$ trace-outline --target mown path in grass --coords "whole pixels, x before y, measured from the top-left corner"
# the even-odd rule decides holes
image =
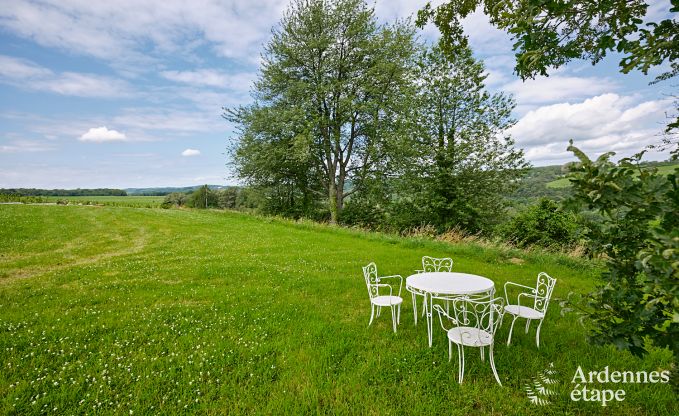
[[[586,371],[604,369],[647,371],[668,369],[670,355],[660,350],[642,360],[607,347],[588,346],[585,331],[573,316],[561,316],[554,301],[541,333],[542,347],[536,350],[533,332],[516,331],[511,347],[505,345],[509,324],[499,330],[495,364],[505,387],[496,385],[488,363],[480,361],[478,352],[468,349],[464,384],[457,385],[457,358],[448,363],[445,335],[437,326],[432,349],[427,348],[425,324],[414,325],[409,294],[404,290],[405,302],[398,334],[392,334],[388,312],[368,328],[369,304],[360,266],[375,261],[381,274],[410,274],[419,266],[421,255],[450,256],[455,260],[454,270],[484,275],[495,281],[499,293],[506,280],[532,285],[539,270],[558,278],[554,297],[563,298],[570,292],[591,289],[596,270],[585,262],[555,256],[396,238],[313,225],[265,219],[236,213],[79,206],[6,206],[0,209],[0,414],[75,413],[175,414],[188,411],[209,414],[265,413],[400,414],[524,414],[599,413],[602,409],[614,414],[677,414],[676,398],[668,385],[625,385],[626,400],[603,408],[597,403],[574,403],[569,399],[570,383],[578,364]],[[559,383],[551,404],[541,407],[530,404],[522,388],[553,361]],[[525,263],[513,264],[519,255]]]

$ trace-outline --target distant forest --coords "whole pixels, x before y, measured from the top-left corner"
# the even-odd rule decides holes
[[[104,188],[88,189],[47,189],[25,188],[11,188],[7,189],[0,189],[0,194],[7,194],[25,196],[127,196],[127,192],[125,190]]]

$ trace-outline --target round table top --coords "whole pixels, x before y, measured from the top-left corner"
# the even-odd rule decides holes
[[[426,292],[438,294],[458,294],[462,295],[469,294],[476,294],[491,291],[494,287],[494,282],[488,278],[472,274],[465,273],[445,272],[425,272],[412,275],[406,278],[406,287]]]

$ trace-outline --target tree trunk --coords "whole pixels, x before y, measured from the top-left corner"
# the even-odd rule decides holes
[[[338,196],[337,187],[335,181],[334,174],[329,181],[329,198],[330,220],[330,224],[337,224],[339,217]]]

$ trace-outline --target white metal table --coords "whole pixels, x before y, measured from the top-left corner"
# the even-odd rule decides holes
[[[413,293],[413,303],[415,311],[415,323],[417,323],[417,315],[415,294],[423,295],[427,306],[427,325],[429,346],[432,347],[433,305],[433,298],[457,295],[471,295],[494,292],[494,282],[488,278],[472,274],[447,272],[425,272],[408,276],[406,280],[406,288]]]

